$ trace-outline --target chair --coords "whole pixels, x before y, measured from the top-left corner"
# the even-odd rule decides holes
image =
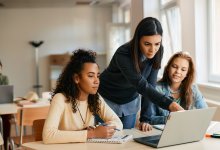
[[[38,119],[40,120],[35,120],[33,123],[33,133],[34,135],[35,141],[42,141],[42,135],[44,123],[45,123],[45,119]]]
[[[38,107],[30,107],[24,108],[26,107],[21,108],[21,109],[17,114],[17,123],[20,127],[20,136],[13,137],[9,140],[8,145],[12,147],[10,148],[13,149],[15,147],[14,144],[21,146],[22,144],[23,143],[35,141],[35,139],[33,130],[33,125],[35,120],[44,119],[46,119],[49,109],[49,106],[42,106]],[[32,128],[32,134],[30,135],[23,135],[23,127],[26,126],[31,126]],[[37,130],[36,133],[37,134],[38,134]]]

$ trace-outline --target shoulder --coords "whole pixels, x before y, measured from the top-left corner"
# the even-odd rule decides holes
[[[67,100],[65,96],[63,96],[65,95],[61,93],[57,93],[57,95],[56,93],[52,99],[52,103],[55,103],[62,104],[66,103],[66,99]]]
[[[168,89],[168,84],[164,82],[157,82],[156,88],[159,89],[163,90]]]
[[[194,94],[199,92],[199,89],[197,85],[195,84],[193,84],[192,87],[192,91]]]
[[[8,77],[7,76],[2,74],[3,75],[1,75],[3,79],[8,79]]]
[[[99,100],[101,105],[106,103],[105,102],[105,101],[103,97],[99,94],[98,93],[99,97]]]
[[[129,54],[130,56],[130,51],[131,47],[129,43],[126,43],[122,45],[117,49],[116,54]]]

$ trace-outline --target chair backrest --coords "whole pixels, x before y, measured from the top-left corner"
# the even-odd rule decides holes
[[[24,108],[26,107],[22,108],[23,113],[22,111],[22,118],[23,126],[33,126],[34,119],[35,120],[42,119],[46,119],[47,117],[48,112],[49,110],[49,106],[42,106],[44,107],[40,107]],[[17,116],[17,124],[20,125],[20,111],[18,111]]]
[[[45,121],[45,119],[38,119],[40,120],[35,120],[33,123],[33,132],[35,139],[35,141],[42,141],[42,136],[43,128]]]

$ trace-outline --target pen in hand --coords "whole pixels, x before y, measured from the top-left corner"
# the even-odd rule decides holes
[[[104,123],[100,123],[99,121],[98,125],[95,126],[108,126],[108,124]],[[114,128],[114,130],[119,131],[120,131],[120,129]]]

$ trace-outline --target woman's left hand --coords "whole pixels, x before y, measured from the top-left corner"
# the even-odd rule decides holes
[[[150,124],[143,122],[142,121],[139,125],[139,130],[144,131],[144,132],[151,131],[152,130],[152,126]]]

